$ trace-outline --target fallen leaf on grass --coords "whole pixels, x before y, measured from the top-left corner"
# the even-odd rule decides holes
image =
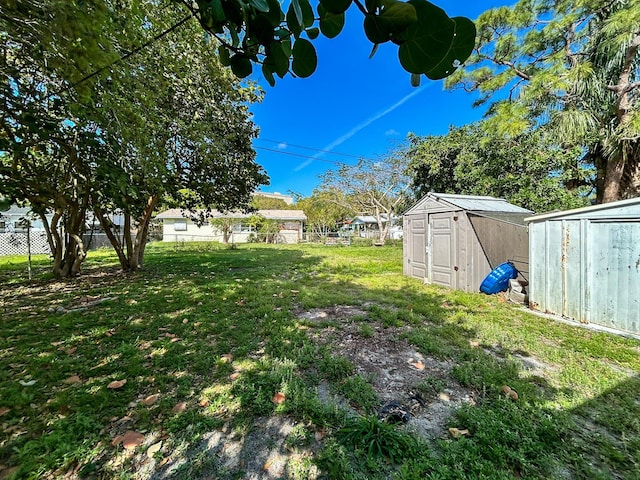
[[[415,362],[410,364],[418,370],[423,370],[425,369],[425,365],[423,362],[419,361]]]
[[[33,386],[36,382],[36,380],[32,380],[26,381],[20,380],[19,383],[20,385],[25,386]]]
[[[229,353],[227,354],[225,354],[221,355],[221,360],[226,363],[231,362],[233,359],[233,354]]]
[[[460,429],[453,427],[452,427],[448,429],[451,436],[456,439],[470,434],[469,430],[467,429]]]
[[[112,389],[119,389],[123,387],[127,382],[126,378],[122,380],[117,380],[110,382],[107,386],[107,388]]]
[[[125,449],[130,450],[134,449],[138,446],[142,444],[144,440],[144,435],[141,433],[133,431],[127,431],[122,435],[118,436],[113,439],[111,443],[113,446],[117,446],[121,444]]]
[[[152,405],[158,400],[159,396],[158,394],[154,394],[147,397],[143,400],[143,403],[148,406],[150,406]]]
[[[182,339],[178,337],[177,337],[170,339],[170,343],[173,343],[181,341]]]
[[[173,413],[179,413],[185,411],[187,406],[186,402],[180,402],[173,407],[172,410]]]
[[[148,448],[146,454],[148,458],[151,458],[161,449],[163,441],[159,441]]]
[[[0,407],[0,416],[4,416],[5,415],[11,411],[11,409],[6,407]]]
[[[203,399],[199,401],[198,405],[201,407],[205,408],[209,406],[210,402],[208,399]]]
[[[72,347],[65,350],[65,353],[67,353],[67,355],[71,355],[75,353],[77,351],[77,347]]]
[[[228,378],[231,380],[237,380],[235,379],[239,378],[240,374],[239,372],[235,372],[231,374],[230,374]]]
[[[71,376],[65,380],[64,381],[65,384],[73,384],[80,383],[81,381],[80,377],[78,375],[75,375]]]
[[[299,292],[298,290],[291,290],[292,296],[297,296]]]
[[[54,342],[51,342],[51,345],[55,347],[59,346],[65,343],[63,342],[65,341],[58,341]]]
[[[276,404],[280,404],[284,402],[286,398],[286,396],[285,394],[281,392],[278,392],[273,396],[272,401],[272,402]]]
[[[514,401],[517,401],[519,397],[518,396],[517,392],[507,385],[502,386],[502,392],[504,393],[510,398]]]

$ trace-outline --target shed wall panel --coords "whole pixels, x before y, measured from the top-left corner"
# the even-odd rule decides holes
[[[529,235],[527,227],[482,216],[475,215],[470,212],[469,219],[490,266],[490,270],[507,261],[511,261],[517,269],[522,279],[529,281]]]
[[[592,308],[590,321],[607,327],[634,332],[640,332],[640,242],[640,222],[611,222],[605,223],[591,222],[589,226],[591,243],[590,254],[593,271],[591,278],[592,284],[589,292],[592,296],[591,301]]]
[[[615,214],[609,219],[587,219],[584,215],[533,222],[530,226],[530,250],[531,268],[530,301],[532,308],[559,315],[585,323],[592,323],[624,331],[640,333],[640,237],[640,220],[621,219]]]

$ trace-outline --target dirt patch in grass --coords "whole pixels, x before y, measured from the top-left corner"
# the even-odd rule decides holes
[[[311,463],[312,449],[318,449],[316,440],[305,435],[304,428],[287,417],[256,417],[247,432],[234,431],[227,423],[222,429],[205,434],[197,446],[186,451],[180,449],[155,457],[142,459],[141,477],[156,480],[172,478],[200,478],[264,480],[287,478],[302,478],[312,480],[319,477],[319,469]]]
[[[359,307],[347,306],[334,306],[326,309],[316,309],[300,313],[298,319],[319,323],[318,328],[309,329],[310,337],[322,344],[330,345],[332,353],[348,358],[354,365],[356,373],[370,382],[380,401],[379,408],[394,403],[406,408],[411,414],[407,426],[426,438],[445,436],[448,419],[456,409],[465,403],[476,404],[476,392],[463,387],[450,377],[454,362],[423,356],[414,346],[401,338],[407,327],[384,327],[378,322],[366,322],[367,312]],[[354,317],[358,317],[366,321],[353,321]]]

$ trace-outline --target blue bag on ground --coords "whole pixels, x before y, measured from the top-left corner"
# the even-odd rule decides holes
[[[494,294],[506,290],[509,284],[509,280],[517,278],[518,272],[512,262],[506,262],[501,264],[491,271],[483,281],[480,287],[480,291],[489,294]]]

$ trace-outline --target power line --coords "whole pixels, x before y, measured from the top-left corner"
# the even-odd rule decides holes
[[[365,157],[351,154],[336,152],[332,150],[327,150],[304,146],[293,144],[286,142],[281,141],[277,141],[261,138],[256,139],[259,140],[271,143],[280,144],[284,144],[288,146],[325,153],[330,153],[336,155],[358,159],[373,160]]]

